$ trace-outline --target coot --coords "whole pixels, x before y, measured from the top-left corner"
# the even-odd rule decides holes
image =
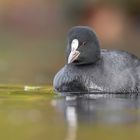
[[[84,93],[88,92],[92,93],[96,92],[101,93],[107,92],[108,93],[123,93],[136,92],[140,91],[140,59],[138,58],[134,55],[124,51],[118,50],[112,50],[100,49],[100,45],[97,37],[95,32],[89,27],[85,26],[78,26],[71,28],[68,34],[68,39],[66,52],[66,56],[67,64],[55,75],[53,83],[54,88],[56,92],[65,93]]]

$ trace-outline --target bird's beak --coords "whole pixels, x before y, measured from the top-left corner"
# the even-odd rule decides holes
[[[77,59],[80,54],[80,52],[76,50],[72,51],[71,51],[68,58],[68,64],[73,62]]]

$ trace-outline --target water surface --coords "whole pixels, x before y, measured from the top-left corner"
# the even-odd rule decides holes
[[[77,98],[73,97],[64,97],[56,96],[52,91],[48,90],[44,87],[39,89],[37,87],[35,90],[25,91],[22,86],[18,87],[14,86],[0,86],[0,131],[1,129],[0,138],[2,140],[64,140],[93,140],[91,139],[98,140],[102,139],[107,140],[125,140],[140,139],[140,101],[139,97],[129,97],[121,96],[113,97],[115,96],[105,97],[97,96],[91,99],[89,98],[81,97]]]

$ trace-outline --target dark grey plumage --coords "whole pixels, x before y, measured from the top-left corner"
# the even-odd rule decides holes
[[[55,76],[53,84],[54,88],[57,92],[106,92],[115,93],[122,92],[126,93],[131,92],[136,92],[140,91],[140,59],[133,55],[124,51],[114,50],[108,50],[100,49],[98,40],[94,31],[88,27],[82,26],[78,26],[71,29],[68,35],[68,43],[66,53],[67,60],[69,56],[71,51],[71,45],[70,47],[71,41],[75,38],[79,40],[79,46],[77,50],[81,53],[80,54],[76,60],[69,64],[66,64]]]

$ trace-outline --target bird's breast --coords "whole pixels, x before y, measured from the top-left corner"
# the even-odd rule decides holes
[[[63,92],[86,92],[87,90],[84,78],[85,76],[83,72],[82,74],[79,70],[75,69],[66,68],[61,70],[57,73],[57,74],[54,79],[54,86],[56,90],[56,91]]]

